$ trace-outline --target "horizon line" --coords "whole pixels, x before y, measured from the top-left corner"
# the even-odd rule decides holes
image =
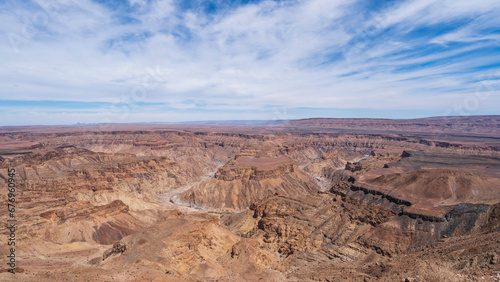
[[[127,122],[119,123],[121,122],[105,123],[107,122],[99,123],[81,123],[81,122],[70,124],[40,124],[18,125],[0,125],[0,128],[39,127],[65,127],[111,125],[138,125],[142,124],[147,125],[219,125],[225,125],[229,124],[235,126],[262,126],[269,125],[272,123],[278,123],[294,121],[300,121],[320,119],[331,120],[381,120],[394,121],[434,119],[446,119],[469,118],[500,117],[500,115],[494,115],[490,114],[488,115],[469,115],[439,116],[430,116],[415,118],[384,118],[376,117],[378,118],[356,117],[313,117],[293,119],[237,119],[205,120],[184,121],[172,122],[163,122],[159,121],[143,122]]]

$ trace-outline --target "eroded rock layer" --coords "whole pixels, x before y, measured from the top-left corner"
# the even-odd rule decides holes
[[[311,120],[274,124],[264,127],[132,125],[32,128],[6,128],[0,130],[0,175],[3,191],[7,191],[8,169],[16,169],[16,237],[18,241],[19,279],[30,281],[81,280],[196,281],[304,281],[374,280],[397,281],[420,279],[427,281],[453,281],[480,278],[491,279],[500,268],[500,207],[500,145],[494,131],[489,135],[486,127],[499,121],[494,117],[464,119],[467,130],[448,120],[433,119],[406,121],[374,120]],[[0,280],[11,279],[5,265],[0,274]],[[0,200],[7,206],[7,193],[0,193]],[[8,246],[0,243],[0,252],[8,253]],[[1,209],[0,218],[7,218],[8,210]],[[3,227],[1,236],[8,236],[10,231]],[[436,127],[444,130],[434,135]]]

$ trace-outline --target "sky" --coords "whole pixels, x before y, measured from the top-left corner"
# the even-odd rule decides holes
[[[90,123],[167,122],[214,120],[279,120],[317,117],[412,118],[435,116],[500,115],[500,0],[415,0],[411,1],[353,0],[283,0],[279,1],[237,0],[182,1],[178,0],[0,0],[0,125],[46,125]]]

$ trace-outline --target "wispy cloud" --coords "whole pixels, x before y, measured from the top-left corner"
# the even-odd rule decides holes
[[[464,0],[368,1],[315,0],[299,1],[196,1],[150,0],[113,1],[67,0],[26,1],[4,1],[0,3],[1,34],[0,101],[11,108],[0,105],[0,124],[29,124],[67,121],[98,122],[170,121],[210,119],[270,119],[276,115],[270,109],[287,108],[292,117],[323,116],[365,116],[409,117],[453,113],[473,99],[479,101],[459,114],[500,114],[500,45],[500,1],[485,0],[473,2]],[[92,111],[74,114],[74,118],[70,118],[67,102],[96,103]],[[35,101],[51,101],[54,109],[45,107],[35,109],[29,105]],[[5,102],[10,100],[27,101],[24,105]]]

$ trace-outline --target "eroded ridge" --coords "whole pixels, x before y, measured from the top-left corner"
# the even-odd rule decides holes
[[[451,123],[442,135],[417,131],[438,125],[439,120],[431,119],[390,125],[391,121],[347,121],[355,129],[340,128],[338,123],[330,121],[286,122],[263,127],[213,126],[119,125],[105,130],[90,126],[74,128],[9,128],[0,132],[0,179],[8,181],[8,169],[16,168],[16,210],[17,222],[16,239],[24,243],[15,251],[23,265],[19,270],[20,279],[35,281],[69,280],[74,279],[186,281],[288,281],[383,280],[400,281],[417,277],[431,281],[443,273],[453,279],[474,279],[474,275],[491,279],[499,269],[500,247],[500,148],[497,137],[487,135],[484,125],[471,126],[470,137]],[[0,199],[6,203],[8,195],[0,194]],[[0,210],[0,216],[6,217],[6,210]],[[0,279],[9,278],[4,270]],[[8,252],[5,245],[0,245],[0,250]]]

